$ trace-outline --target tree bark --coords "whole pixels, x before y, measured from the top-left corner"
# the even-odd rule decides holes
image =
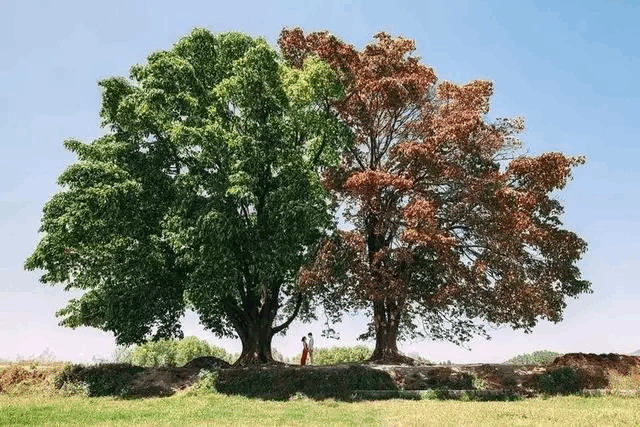
[[[235,329],[242,342],[242,352],[240,356],[233,366],[274,365],[283,364],[283,362],[274,360],[272,355],[271,348],[272,339],[275,334],[287,328],[297,316],[302,304],[303,295],[298,295],[293,313],[281,324],[277,326],[273,324],[277,311],[277,291],[272,294],[264,294],[261,309],[252,311],[251,316],[244,312],[237,310],[230,311],[229,314]],[[236,312],[237,316],[233,315]]]
[[[232,366],[246,366],[272,364],[279,364],[280,362],[275,361],[272,356],[271,349],[271,342],[274,334],[271,326],[258,325],[247,328],[246,330],[238,331],[242,344],[242,352],[239,358]]]
[[[403,355],[398,351],[397,344],[397,339],[401,314],[404,307],[404,298],[386,296],[373,301],[373,307],[374,314],[373,319],[376,335],[376,345],[373,353],[367,362],[378,364],[405,364],[414,365],[413,359]],[[374,214],[368,214],[365,219],[369,265],[373,268],[374,262],[375,254],[384,247],[385,240],[385,235],[379,231],[376,233],[376,224],[380,221]],[[380,289],[383,294],[385,289]]]
[[[376,334],[376,344],[372,355],[368,360],[369,363],[382,364],[404,364],[413,365],[415,360],[400,353],[397,347],[397,339],[399,327],[399,321],[402,308],[402,304],[398,304],[398,302],[391,299],[385,299],[385,300],[374,302],[374,323]]]

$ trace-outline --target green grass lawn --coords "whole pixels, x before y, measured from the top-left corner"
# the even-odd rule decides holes
[[[472,402],[429,400],[416,401],[395,399],[349,403],[330,400],[316,401],[305,398],[286,402],[268,401],[216,394],[192,395],[182,393],[171,397],[125,400],[113,398],[64,397],[53,395],[0,396],[0,425],[182,425],[250,425],[254,426],[289,425],[311,426],[318,425],[455,425],[559,425],[590,426],[640,424],[640,399],[617,397],[562,397],[529,399],[511,402]]]

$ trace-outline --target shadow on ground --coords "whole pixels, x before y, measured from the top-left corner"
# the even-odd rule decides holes
[[[342,400],[352,400],[355,390],[371,390],[398,391],[398,387],[390,374],[384,371],[366,366],[353,365],[315,366],[262,367],[231,369],[220,370],[215,387],[220,393],[241,395],[266,399],[287,400],[293,397],[302,395],[314,399],[321,399],[332,398]]]
[[[355,400],[389,398],[470,398],[476,400],[508,399],[514,396],[532,396],[540,393],[563,394],[606,387],[609,383],[604,373],[614,369],[625,375],[633,366],[640,365],[640,358],[617,355],[570,354],[557,359],[552,365],[539,366],[488,364],[441,366],[384,366],[353,364],[318,366],[279,365],[242,368],[231,368],[226,362],[213,358],[200,358],[180,368],[145,368],[120,364],[107,364],[91,366],[69,366],[56,379],[56,388],[80,386],[91,396],[117,396],[132,398],[170,395],[194,385],[203,369],[216,371],[215,388],[219,393],[274,400],[286,400],[304,397],[319,399]]]

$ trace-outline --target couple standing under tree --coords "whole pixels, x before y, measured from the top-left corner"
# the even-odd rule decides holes
[[[309,364],[313,364],[313,356],[314,342],[313,338],[312,333],[308,333],[308,342],[307,337],[303,336],[302,341],[303,345],[303,349],[300,364],[305,366],[307,363],[307,355],[309,358]]]

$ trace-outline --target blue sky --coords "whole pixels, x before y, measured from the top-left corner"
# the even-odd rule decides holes
[[[54,314],[74,294],[38,283],[38,274],[21,270],[24,260],[36,247],[42,205],[57,191],[56,178],[75,159],[62,148],[63,139],[73,137],[88,141],[101,134],[98,115],[100,96],[97,80],[111,75],[127,75],[130,66],[143,61],[150,52],[167,48],[197,25],[217,32],[233,30],[264,37],[274,45],[281,28],[299,26],[308,31],[325,29],[361,48],[380,30],[414,39],[423,62],[434,67],[439,79],[460,83],[480,78],[494,81],[491,117],[524,116],[528,127],[522,138],[530,155],[554,150],[587,157],[587,164],[575,170],[573,181],[558,195],[565,207],[564,224],[589,242],[589,250],[580,265],[585,279],[592,281],[593,293],[569,301],[562,324],[541,323],[530,335],[501,328],[492,332],[493,340],[473,340],[469,350],[428,340],[401,344],[401,351],[421,354],[435,361],[474,362],[500,362],[516,354],[545,349],[566,352],[630,352],[640,348],[640,289],[637,270],[640,259],[639,183],[640,129],[637,106],[640,99],[640,1],[394,1],[251,2],[179,1],[35,1],[1,0],[0,5],[0,229],[0,358],[37,355],[48,347],[59,359],[80,361],[109,356],[115,347],[112,334],[87,328],[73,330],[59,327]],[[321,324],[293,325],[286,337],[275,337],[274,346],[287,356],[299,352],[299,337],[310,330],[319,335]],[[355,317],[338,325],[341,341],[326,341],[318,336],[316,346],[353,345],[366,320]],[[183,323],[186,334],[199,336],[238,352],[240,340],[219,340],[202,329],[191,315]]]

